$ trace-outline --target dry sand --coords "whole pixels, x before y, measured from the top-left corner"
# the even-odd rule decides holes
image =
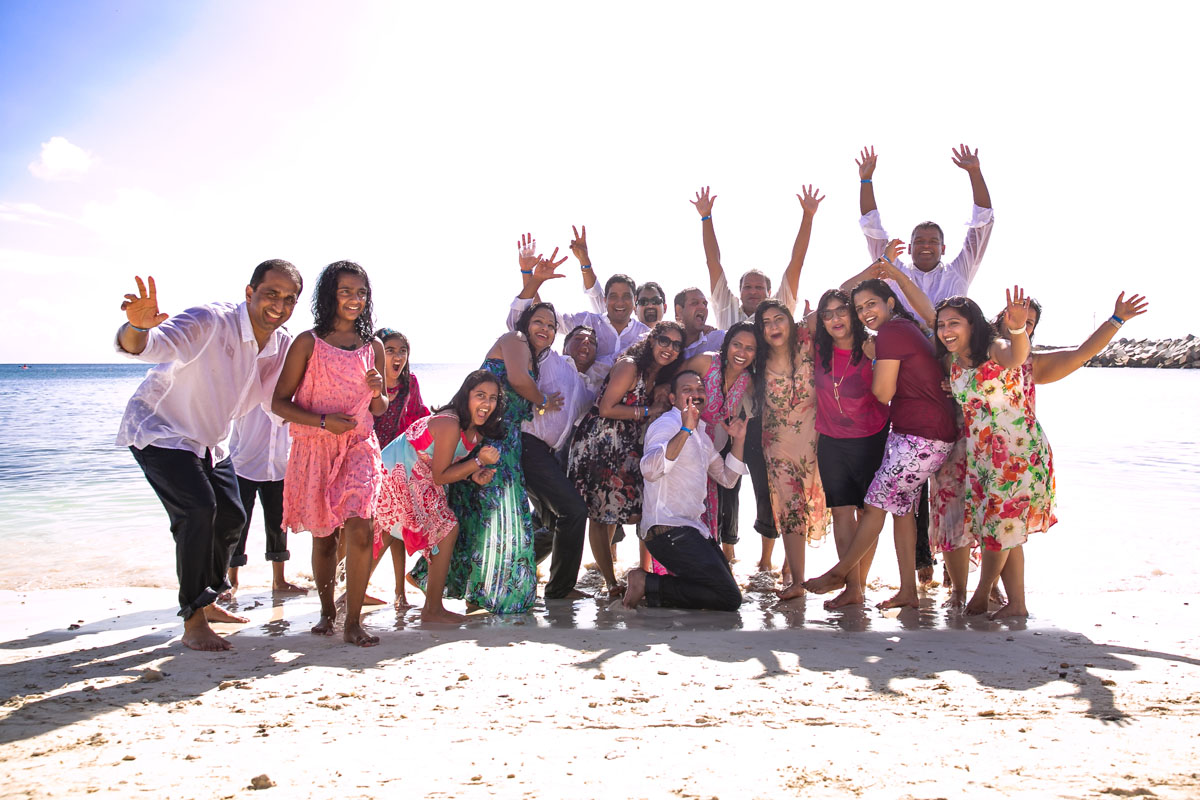
[[[1080,798],[1200,796],[1200,596],[1146,591],[1107,592],[1086,598],[1029,594],[1038,618],[1005,624],[947,616],[932,593],[919,611],[825,613],[818,598],[777,608],[764,594],[751,593],[739,614],[605,607],[594,601],[552,603],[519,620],[479,619],[462,628],[420,628],[416,615],[383,608],[366,617],[382,644],[366,651],[308,634],[318,608],[314,596],[275,601],[262,587],[243,593],[241,610],[252,622],[218,629],[232,633],[233,653],[203,655],[182,649],[172,590],[139,588],[1,591],[0,666],[2,797],[502,797],[865,797],[898,798],[1045,796]]]

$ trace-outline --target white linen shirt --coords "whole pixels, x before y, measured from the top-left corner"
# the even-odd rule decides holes
[[[726,331],[736,323],[742,321],[753,321],[754,315],[744,313],[740,297],[732,293],[723,272],[713,288],[710,307],[716,327]],[[771,298],[781,301],[794,316],[797,299],[785,280],[781,280]]]
[[[541,440],[555,451],[559,450],[573,433],[574,427],[594,402],[596,395],[596,387],[590,385],[586,377],[579,372],[573,359],[548,349],[539,366],[538,389],[546,395],[559,391],[563,397],[563,405],[559,410],[538,414],[535,409],[533,419],[522,422],[521,429]]]
[[[260,353],[245,304],[215,303],[185,310],[148,331],[146,346],[140,354],[130,354],[120,346],[119,336],[114,338],[115,351],[129,358],[154,364],[128,403],[116,439],[116,445],[143,448],[151,445],[162,448],[187,450],[201,458],[211,449],[214,464],[227,458],[231,422],[271,399],[292,338],[280,328],[273,332]]]
[[[722,329],[720,330],[714,330],[702,335],[697,341],[685,347],[682,353],[682,358],[685,360],[701,353],[710,352],[716,352],[720,351],[726,332]]]
[[[700,420],[674,461],[666,458],[667,444],[682,428],[682,415],[679,409],[673,407],[649,425],[645,436],[643,456],[640,463],[644,485],[642,518],[639,524],[639,535],[644,537],[647,530],[653,526],[692,527],[711,538],[712,534],[702,520],[709,477],[725,488],[732,488],[740,476],[749,473],[746,465],[730,453],[722,460],[705,430],[707,424]]]
[[[931,271],[924,272],[903,261],[899,256],[895,260],[895,266],[909,276],[913,281],[929,298],[934,305],[943,300],[956,295],[967,295],[971,282],[977,273],[988,243],[994,220],[993,209],[973,205],[973,212],[961,252],[948,264],[942,261]],[[890,238],[883,226],[878,210],[874,210],[860,218],[860,225],[866,238],[869,252],[872,258],[876,260],[882,256]],[[910,304],[894,282],[888,281],[906,307],[912,312]]]
[[[597,353],[596,364],[610,370],[619,356],[651,330],[633,315],[622,331],[617,331],[604,311],[606,307],[600,283],[585,291],[593,308],[599,310],[557,314],[558,333],[565,336],[578,325],[585,325],[594,329],[597,337]],[[520,316],[534,301],[517,296],[511,304],[507,328],[513,331]]]
[[[239,478],[258,482],[283,481],[286,471],[290,442],[287,422],[266,410],[260,405],[234,422],[230,442],[230,453],[235,472]]]

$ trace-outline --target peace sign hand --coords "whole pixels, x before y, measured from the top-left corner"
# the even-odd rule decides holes
[[[1022,288],[1016,285],[1010,290],[1006,289],[1005,323],[1010,331],[1024,330],[1028,316],[1029,302]]]
[[[588,253],[586,238],[586,226],[582,226],[582,233],[573,226],[572,228],[574,239],[570,242],[569,247],[575,257],[579,260],[580,264],[586,266],[591,264]]]
[[[125,299],[121,305],[121,309],[126,312],[129,324],[134,327],[144,329],[156,327],[167,319],[169,315],[158,311],[155,279],[148,275],[148,291],[146,285],[139,276],[134,276],[138,289],[138,295],[124,294]]]
[[[1144,296],[1135,295],[1131,295],[1129,299],[1125,301],[1124,292],[1121,292],[1115,303],[1114,315],[1120,319],[1127,322],[1132,318],[1145,313],[1148,309],[1148,302]]]

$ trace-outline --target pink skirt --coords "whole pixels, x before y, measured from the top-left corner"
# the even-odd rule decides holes
[[[409,476],[403,464],[399,462],[390,472],[386,472],[375,516],[375,535],[377,549],[381,548],[384,535],[390,535],[397,524],[402,527],[402,536],[407,551],[410,555],[420,551],[428,558],[437,552],[437,545],[447,537],[458,524],[457,518],[448,505],[445,487],[435,484],[428,464],[420,459],[413,467],[413,474]]]

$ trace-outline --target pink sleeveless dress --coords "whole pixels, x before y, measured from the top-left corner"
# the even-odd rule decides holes
[[[315,426],[289,424],[292,441],[284,484],[284,528],[291,531],[310,531],[314,536],[323,537],[331,534],[352,516],[368,520],[373,518],[383,476],[380,449],[369,407],[372,397],[365,380],[366,371],[374,368],[374,353],[370,342],[355,351],[343,351],[314,336],[314,349],[293,401],[300,407],[316,413],[341,413],[353,416],[358,423],[354,429],[339,435]]]

